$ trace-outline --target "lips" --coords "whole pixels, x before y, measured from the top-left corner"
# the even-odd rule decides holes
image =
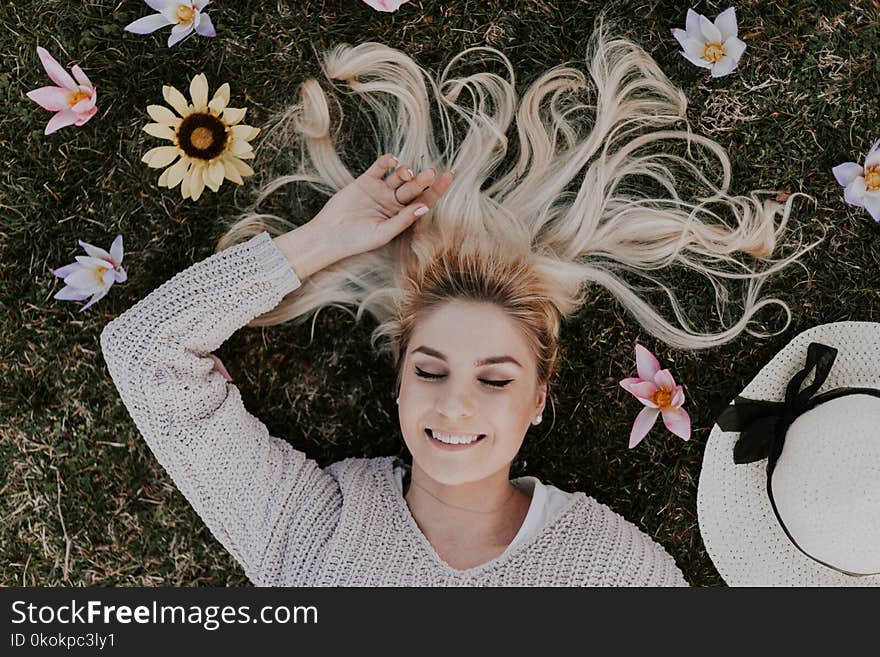
[[[476,435],[478,440],[484,438],[487,434],[477,434],[473,432],[450,432],[438,430],[439,433],[450,436],[467,436]],[[433,438],[433,429],[425,427],[425,434],[429,437]]]

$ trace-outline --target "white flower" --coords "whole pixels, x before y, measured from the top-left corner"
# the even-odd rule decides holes
[[[190,2],[179,2],[175,0],[144,0],[148,5],[159,13],[141,18],[125,26],[124,30],[138,34],[147,34],[169,25],[174,25],[168,40],[168,47],[172,46],[194,31],[203,36],[214,37],[216,33],[210,18],[203,10],[206,5],[210,4],[211,0],[194,0]]]
[[[710,69],[712,77],[720,77],[731,73],[736,67],[746,47],[745,43],[737,37],[737,24],[734,7],[730,7],[719,15],[713,24],[708,18],[688,8],[685,31],[678,28],[672,29],[672,33],[683,48],[682,55],[697,66]]]
[[[55,295],[54,299],[80,301],[93,294],[92,299],[78,311],[82,312],[105,296],[114,282],[123,284],[127,279],[127,274],[121,265],[123,257],[122,235],[118,235],[113,242],[109,252],[79,240],[79,245],[83,247],[88,255],[75,257],[77,262],[64,266],[51,272],[56,276],[64,279],[66,286]]]
[[[868,152],[864,162],[864,167],[855,162],[845,162],[834,167],[832,171],[838,183],[844,187],[844,198],[849,205],[866,208],[876,223],[880,221],[880,140],[876,140]]]

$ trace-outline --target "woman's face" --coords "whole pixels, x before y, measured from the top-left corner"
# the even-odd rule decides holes
[[[536,385],[536,364],[527,343],[516,324],[496,305],[484,302],[454,300],[444,304],[419,322],[413,332],[404,358],[398,409],[403,436],[414,462],[435,481],[447,485],[479,481],[509,467],[519,450],[530,424],[543,409],[546,397],[546,384]],[[463,448],[445,449],[426,433],[427,428],[451,435],[485,434],[484,438]],[[484,359],[510,358],[502,362],[480,364]]]

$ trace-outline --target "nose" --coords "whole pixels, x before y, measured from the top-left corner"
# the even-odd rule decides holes
[[[441,415],[453,421],[464,418],[468,418],[472,416],[474,411],[472,395],[468,390],[466,385],[455,385],[449,383],[442,388],[435,404],[435,410]]]

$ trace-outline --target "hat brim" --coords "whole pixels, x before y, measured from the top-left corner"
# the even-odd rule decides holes
[[[857,577],[847,575],[813,561],[794,546],[781,528],[767,496],[766,483],[766,460],[745,464],[734,464],[732,452],[740,432],[725,432],[715,423],[707,441],[698,485],[697,506],[699,527],[706,550],[724,581],[731,586],[880,586],[880,575]],[[805,366],[808,344],[819,342],[838,349],[838,354],[827,378],[817,393],[844,386],[880,388],[880,323],[847,321],[816,326],[797,335],[765,366],[740,394],[748,399],[782,401],[790,378]],[[812,381],[811,375],[804,385]]]

